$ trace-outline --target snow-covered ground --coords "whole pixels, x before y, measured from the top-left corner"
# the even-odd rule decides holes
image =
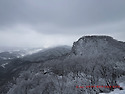
[[[122,90],[116,89],[113,91],[109,93],[99,93],[102,94],[125,94],[125,81],[121,82],[118,81],[118,85],[124,89]],[[125,76],[124,78],[121,80],[124,80]]]

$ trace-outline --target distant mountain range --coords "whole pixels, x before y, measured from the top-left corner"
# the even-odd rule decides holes
[[[18,75],[25,67],[26,69],[28,65],[29,67],[31,63],[36,63],[43,62],[47,60],[54,59],[52,58],[57,58],[63,55],[65,55],[70,52],[71,47],[67,46],[58,46],[60,47],[50,48],[42,49],[38,48],[30,49],[11,51],[1,52],[0,55],[0,65],[1,63],[0,68],[0,86],[3,88],[0,88],[1,93],[2,92],[6,92],[6,84],[7,82],[12,80],[12,78],[18,76]]]

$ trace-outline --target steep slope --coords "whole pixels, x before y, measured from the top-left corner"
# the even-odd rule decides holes
[[[74,43],[72,48],[72,52],[77,55],[82,55],[83,57],[85,56],[92,57],[96,57],[102,54],[108,55],[107,54],[115,56],[122,56],[121,59],[125,57],[125,43],[123,42],[118,41],[112,38],[113,37],[105,36],[85,36],[81,38],[78,40],[78,41]]]
[[[118,41],[109,36],[85,36],[81,38],[76,42],[74,42],[72,49],[72,55],[80,56],[81,57],[91,59],[97,59],[99,62],[99,59],[101,59],[100,61],[100,65],[102,62],[106,62],[104,63],[108,62],[113,65],[114,65],[115,69],[117,66],[117,68],[121,68],[121,69],[125,70],[125,65],[124,67],[125,63],[125,42]]]

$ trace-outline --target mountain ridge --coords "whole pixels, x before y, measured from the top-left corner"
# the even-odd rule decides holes
[[[74,41],[71,51],[68,51],[68,53],[64,55],[60,56],[56,58],[50,58],[55,54],[51,55],[45,54],[51,59],[43,61],[40,61],[36,63],[35,62],[29,63],[30,65],[28,69],[18,74],[20,76],[15,79],[15,83],[12,84],[12,88],[11,86],[7,94],[16,94],[20,92],[22,92],[22,94],[33,94],[37,92],[37,94],[48,94],[46,93],[55,94],[98,94],[104,92],[109,92],[115,89],[113,88],[90,88],[88,89],[84,88],[78,89],[73,87],[79,86],[77,85],[82,86],[84,81],[84,85],[89,86],[87,85],[100,86],[100,85],[107,86],[114,86],[118,85],[116,80],[120,77],[125,76],[125,58],[124,60],[125,54],[125,46],[124,42],[120,42],[116,40],[109,36],[85,36],[80,38],[75,43]],[[44,52],[50,53],[51,51],[48,50]],[[52,53],[55,52],[53,50]]]

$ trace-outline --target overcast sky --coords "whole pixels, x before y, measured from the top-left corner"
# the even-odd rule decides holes
[[[3,47],[47,47],[59,45],[70,45],[79,38],[85,35],[109,35],[113,37],[118,40],[124,41],[125,43],[125,0],[0,0],[0,46]]]

